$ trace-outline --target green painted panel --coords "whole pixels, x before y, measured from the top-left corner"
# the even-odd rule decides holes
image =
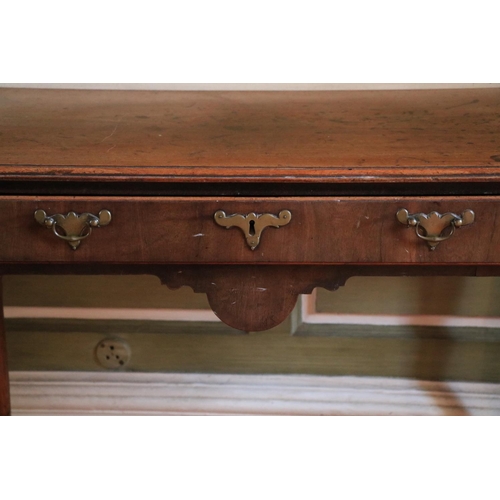
[[[43,276],[18,275],[3,277],[4,291],[4,304],[10,306],[43,307],[136,308],[205,309],[209,308],[205,294],[196,294],[190,287],[184,287],[178,290],[171,290],[161,284],[157,277],[148,275],[137,276]]]
[[[109,331],[108,335],[121,337],[130,344],[132,355],[126,371],[160,372],[243,373],[287,374],[292,373],[338,375],[407,377],[425,380],[462,380],[492,382],[500,382],[500,342],[460,342],[443,339],[428,339],[321,337],[308,337],[292,336],[279,330],[254,334],[213,334],[202,331],[185,334],[180,327],[178,332],[166,335],[159,333],[124,333]],[[30,331],[24,332],[9,332],[7,336],[10,366],[11,370],[55,370],[104,371],[95,361],[94,348],[104,337],[102,333],[79,331],[55,332]]]
[[[317,312],[326,313],[368,314],[446,315],[500,317],[500,278],[439,277],[354,277],[347,281],[345,286],[334,292],[318,289],[317,296]]]
[[[409,377],[430,380],[467,380],[500,382],[500,335],[496,331],[408,328],[403,331],[394,327],[380,327],[376,328],[339,325],[306,325],[301,327],[307,335],[290,335],[290,321],[268,332],[246,335],[234,331],[219,323],[11,319],[7,321],[9,361],[11,370],[103,370],[95,361],[94,348],[106,336],[125,338],[132,348],[132,359],[126,370],[158,372],[269,373],[307,373],[312,374]],[[492,278],[353,278],[337,292],[318,291],[318,312],[381,314],[446,314],[500,316],[500,280]],[[172,292],[153,276],[6,276],[4,280],[5,304],[14,306],[161,308],[207,309],[206,297],[187,288]]]
[[[500,316],[500,278],[440,277],[355,277],[348,280],[346,286],[333,293],[318,288],[317,301],[317,311],[327,313],[373,314],[441,314],[467,316]],[[205,294],[196,294],[188,287],[171,291],[154,276],[4,276],[4,305],[16,306],[43,307],[173,308],[192,309],[209,309]]]

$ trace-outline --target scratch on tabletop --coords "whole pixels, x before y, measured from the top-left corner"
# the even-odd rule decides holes
[[[119,124],[117,124],[114,129],[111,133],[112,134],[110,134],[100,141],[100,143],[104,142],[107,138],[108,139],[114,135],[117,129]]]

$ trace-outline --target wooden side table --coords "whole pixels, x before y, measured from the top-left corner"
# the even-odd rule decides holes
[[[207,295],[213,311],[227,324],[245,331],[267,330],[283,321],[293,309],[299,294],[310,293],[318,286],[333,290],[355,275],[448,275],[491,276],[500,274],[500,231],[496,231],[500,210],[500,89],[334,92],[169,92],[38,90],[1,89],[0,98],[0,274],[43,273],[104,274],[122,273],[155,274],[172,289],[186,285]],[[0,414],[9,414],[7,357],[3,328],[0,337]]]

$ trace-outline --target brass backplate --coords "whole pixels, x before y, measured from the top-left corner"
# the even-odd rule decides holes
[[[423,213],[411,214],[405,209],[400,209],[396,215],[399,222],[405,225],[415,227],[416,236],[428,243],[430,250],[435,250],[439,243],[450,238],[454,234],[455,228],[465,226],[473,223],[475,219],[475,215],[473,211],[469,209],[465,210],[460,216],[450,212],[442,214],[434,211],[428,214]]]
[[[261,214],[250,213],[246,215],[236,214],[227,216],[224,211],[220,210],[214,214],[215,222],[219,225],[226,228],[237,227],[243,231],[247,243],[251,250],[255,250],[259,244],[262,233],[267,227],[271,227],[278,228],[287,225],[291,220],[292,215],[290,211],[286,210],[282,210],[277,216],[269,213]]]
[[[74,212],[70,212],[66,215],[56,214],[48,216],[44,210],[37,210],[34,214],[35,219],[39,224],[51,229],[57,237],[66,241],[74,251],[78,248],[82,240],[91,235],[92,228],[106,226],[111,222],[111,213],[107,210],[101,210],[97,216],[90,213],[86,213],[78,214]]]

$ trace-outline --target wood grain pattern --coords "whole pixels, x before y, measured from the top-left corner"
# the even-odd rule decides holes
[[[351,276],[442,275],[497,276],[500,272],[499,198],[492,195],[500,193],[500,89],[350,92],[127,92],[4,89],[0,91],[0,181],[3,193],[14,195],[0,197],[0,273],[154,274],[170,287],[191,286],[195,291],[206,293],[211,307],[223,321],[239,330],[265,331],[286,319],[299,295],[320,286],[334,291]],[[412,212],[460,212],[469,208],[476,213],[476,223],[461,229],[431,253],[412,231],[396,221],[395,213],[402,207]],[[75,252],[34,220],[33,214],[37,208],[52,213],[112,211],[111,225],[97,230]],[[259,247],[252,253],[239,230],[218,228],[212,217],[218,209],[230,213],[276,213],[289,209],[293,219],[287,227],[265,230]],[[0,413],[8,413],[8,386],[4,332],[0,331]],[[358,197],[321,197],[315,187],[324,185],[335,194],[339,186],[363,185]],[[184,186],[211,185],[205,197],[186,197]],[[307,197],[290,196],[291,189],[308,184]],[[276,198],[269,198],[259,187],[269,184]],[[138,185],[149,186],[143,194],[160,196],[136,197]],[[221,196],[229,182],[234,197]],[[165,198],[164,185],[177,197]],[[238,185],[245,185],[247,197],[241,197]],[[46,197],[35,189],[39,181]],[[56,182],[58,197],[49,188]],[[404,196],[408,184],[413,197]],[[280,193],[280,186],[292,186]]]
[[[313,92],[161,92],[0,89],[0,179],[52,180],[62,175],[67,180],[112,181],[195,182],[354,182],[369,183],[384,181],[499,181],[500,175],[500,88],[484,89],[383,91]]]
[[[257,264],[285,263],[294,264],[426,264],[500,264],[500,197],[449,197],[413,198],[377,197],[336,198],[137,198],[84,198],[0,197],[0,261],[7,262],[87,263],[91,262],[159,264],[189,263],[226,264],[246,263]],[[426,244],[416,236],[414,228],[409,229],[396,220],[396,211],[404,207],[412,213],[449,212],[460,214],[468,208],[476,213],[476,223],[456,230],[454,235],[431,252]],[[103,209],[110,210],[113,217],[109,226],[95,229],[76,251],[34,220],[33,214],[39,208],[49,213],[88,212],[96,214]],[[277,213],[286,209],[292,212],[291,223],[281,228],[268,228],[263,232],[260,245],[251,252],[240,229],[219,227],[214,221],[215,212],[222,209],[227,213]]]
[[[289,315],[293,309],[300,294],[309,294],[318,287],[333,291],[344,285],[348,278],[355,276],[448,276],[458,275],[467,276],[473,275],[499,276],[500,266],[483,266],[479,269],[472,266],[441,266],[437,269],[432,266],[305,266],[276,266],[244,265],[214,266],[179,266],[162,268],[154,267],[149,268],[168,286],[173,289],[188,285],[196,292],[206,293],[212,310],[223,322],[236,329],[255,332],[268,330],[281,324]]]
[[[6,416],[10,415],[9,374],[8,370],[6,336],[3,314],[2,287],[2,279],[0,275],[0,416]]]

